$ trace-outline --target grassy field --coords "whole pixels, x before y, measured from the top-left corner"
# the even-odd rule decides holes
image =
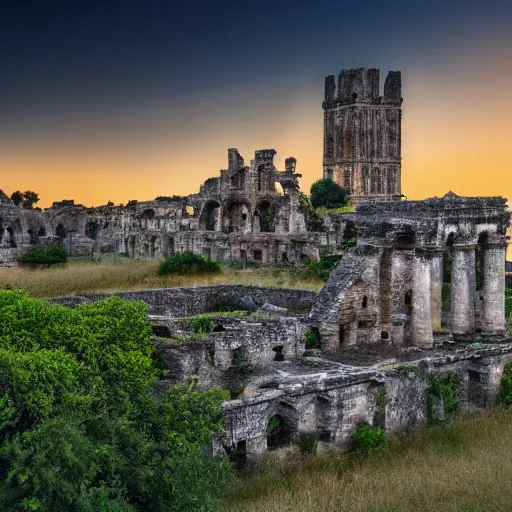
[[[98,261],[70,260],[68,263],[47,268],[31,269],[19,267],[7,268],[0,268],[0,289],[26,289],[33,297],[50,297],[99,291],[112,291],[228,283],[235,284],[296,288],[318,291],[324,283],[320,279],[312,277],[306,270],[286,269],[257,269],[237,270],[228,266],[223,267],[219,274],[196,276],[158,276],[156,272],[160,261],[144,261],[112,256]]]
[[[416,435],[392,439],[387,455],[358,461],[344,454],[331,452],[316,456],[291,455],[278,461],[265,459],[258,468],[243,476],[241,481],[226,496],[226,512],[357,512],[367,511],[392,512],[453,512],[499,512],[512,510],[512,412],[508,410],[490,410],[479,416],[458,420],[452,428],[429,429]]]

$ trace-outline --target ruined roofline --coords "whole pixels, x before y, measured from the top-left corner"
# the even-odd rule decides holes
[[[387,216],[395,214],[411,216],[424,214],[430,212],[437,215],[440,211],[449,210],[474,209],[474,210],[491,209],[499,209],[505,212],[507,207],[507,199],[500,196],[457,196],[453,193],[440,197],[435,197],[422,200],[387,202],[373,202],[361,203],[357,206],[355,211],[356,215],[361,216],[383,215]]]
[[[376,68],[367,68],[343,69],[338,76],[330,75],[325,78],[323,109],[327,109],[342,105],[355,105],[359,104],[400,106],[402,102],[401,91],[401,71],[389,71],[384,81],[383,94],[380,94],[380,69]]]

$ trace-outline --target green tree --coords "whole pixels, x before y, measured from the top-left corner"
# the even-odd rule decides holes
[[[211,435],[223,427],[221,403],[228,398],[227,393],[217,388],[203,390],[193,381],[169,388],[159,402],[154,400],[151,390],[161,372],[150,337],[151,329],[147,322],[147,305],[140,303],[123,301],[115,297],[71,309],[30,298],[25,292],[0,292],[0,457],[0,510],[8,512],[33,510],[59,512],[74,510],[81,512],[98,511],[122,512],[133,511],[214,511],[220,509],[219,496],[222,486],[231,476],[231,466],[207,455],[206,447],[211,443]]]
[[[11,194],[11,199],[16,206],[22,205],[21,204],[23,200],[23,194],[20,190],[13,192],[12,196]]]
[[[28,190],[24,192],[23,193],[23,197],[22,204],[23,208],[27,209],[31,209],[39,200],[39,194],[33,191]]]
[[[346,203],[346,198],[347,194],[346,190],[330,179],[322,179],[317,181],[311,186],[310,193],[311,202],[314,208],[324,207],[329,208],[338,208],[344,206]]]

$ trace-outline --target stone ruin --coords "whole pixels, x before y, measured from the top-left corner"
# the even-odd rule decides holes
[[[286,159],[284,171],[278,171],[273,162],[276,151],[272,149],[257,150],[249,167],[235,148],[228,150],[228,168],[221,171],[220,176],[208,179],[200,188],[199,193],[187,196],[159,197],[152,201],[141,202],[134,200],[123,206],[109,205],[91,208],[76,204],[71,200],[56,202],[44,212],[28,211],[14,206],[7,197],[0,205],[0,222],[10,222],[11,217],[16,225],[7,229],[15,231],[14,235],[5,235],[10,240],[17,239],[16,245],[20,250],[2,254],[0,263],[14,262],[21,249],[38,243],[38,237],[28,235],[29,218],[36,219],[46,233],[61,239],[69,253],[74,256],[91,256],[95,253],[118,253],[141,259],[153,259],[183,252],[194,252],[218,261],[233,260],[263,265],[294,264],[305,260],[318,258],[318,234],[308,230],[308,219],[301,203],[295,158]]]
[[[25,248],[57,238],[63,240],[73,254],[88,254],[92,251],[125,253],[138,258],[155,258],[176,252],[191,251],[222,260],[235,259],[264,264],[293,263],[316,256],[321,245],[336,248],[342,245],[347,229],[357,232],[357,246],[346,252],[320,292],[233,286],[228,285],[115,293],[126,300],[142,300],[149,305],[155,343],[168,372],[155,393],[182,379],[193,377],[203,386],[219,385],[230,390],[232,399],[222,405],[226,422],[224,437],[215,440],[214,451],[239,461],[273,449],[295,444],[303,433],[316,433],[321,445],[347,446],[357,424],[364,421],[394,434],[417,429],[432,419],[443,420],[447,413],[441,400],[433,410],[427,401],[434,377],[453,376],[458,382],[462,412],[474,412],[493,402],[506,364],[512,361],[512,346],[505,320],[505,257],[509,216],[505,198],[498,197],[459,197],[452,193],[423,201],[397,201],[400,197],[400,73],[392,72],[387,77],[382,98],[379,94],[378,70],[359,69],[340,73],[337,86],[333,76],[326,79],[324,175],[347,187],[357,208],[354,214],[331,214],[325,218],[326,229],[322,234],[309,231],[298,188],[295,159],[287,159],[285,172],[278,172],[273,165],[274,150],[259,150],[248,167],[235,148],[228,151],[228,168],[202,185],[199,193],[185,197],[161,197],[149,202],[131,201],[125,206],[86,207],[69,202],[56,203],[44,213],[17,209],[5,195],[0,193],[0,260],[11,265]],[[110,295],[109,293],[51,299],[55,302],[71,306]],[[210,318],[208,331],[199,337],[194,327],[198,314]]]
[[[330,178],[350,192],[349,198],[352,204],[373,201],[399,201],[401,194],[401,71],[390,71],[385,79],[382,96],[380,92],[380,69],[359,68],[350,70],[343,70],[335,80],[334,75],[326,76],[324,94],[324,145],[323,172],[324,178]]]

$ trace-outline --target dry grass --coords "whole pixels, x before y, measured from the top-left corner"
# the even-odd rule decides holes
[[[280,461],[266,460],[230,492],[226,499],[226,512],[356,512],[369,511],[418,512],[422,511],[495,512],[512,510],[512,412],[508,410],[491,410],[477,417],[461,419],[451,429],[429,429],[417,435],[392,439],[388,455],[359,462],[338,452],[311,457],[294,455]]]
[[[30,269],[18,267],[8,268],[0,268],[0,289],[26,289],[33,297],[51,297],[100,291],[112,291],[214,284],[237,284],[297,288],[312,290],[319,290],[323,284],[321,280],[308,276],[306,272],[280,269],[250,269],[241,271],[225,266],[220,273],[212,275],[194,276],[158,276],[156,272],[160,261],[142,261],[119,257],[108,257],[99,262],[87,261],[71,261],[66,264],[43,269]]]

